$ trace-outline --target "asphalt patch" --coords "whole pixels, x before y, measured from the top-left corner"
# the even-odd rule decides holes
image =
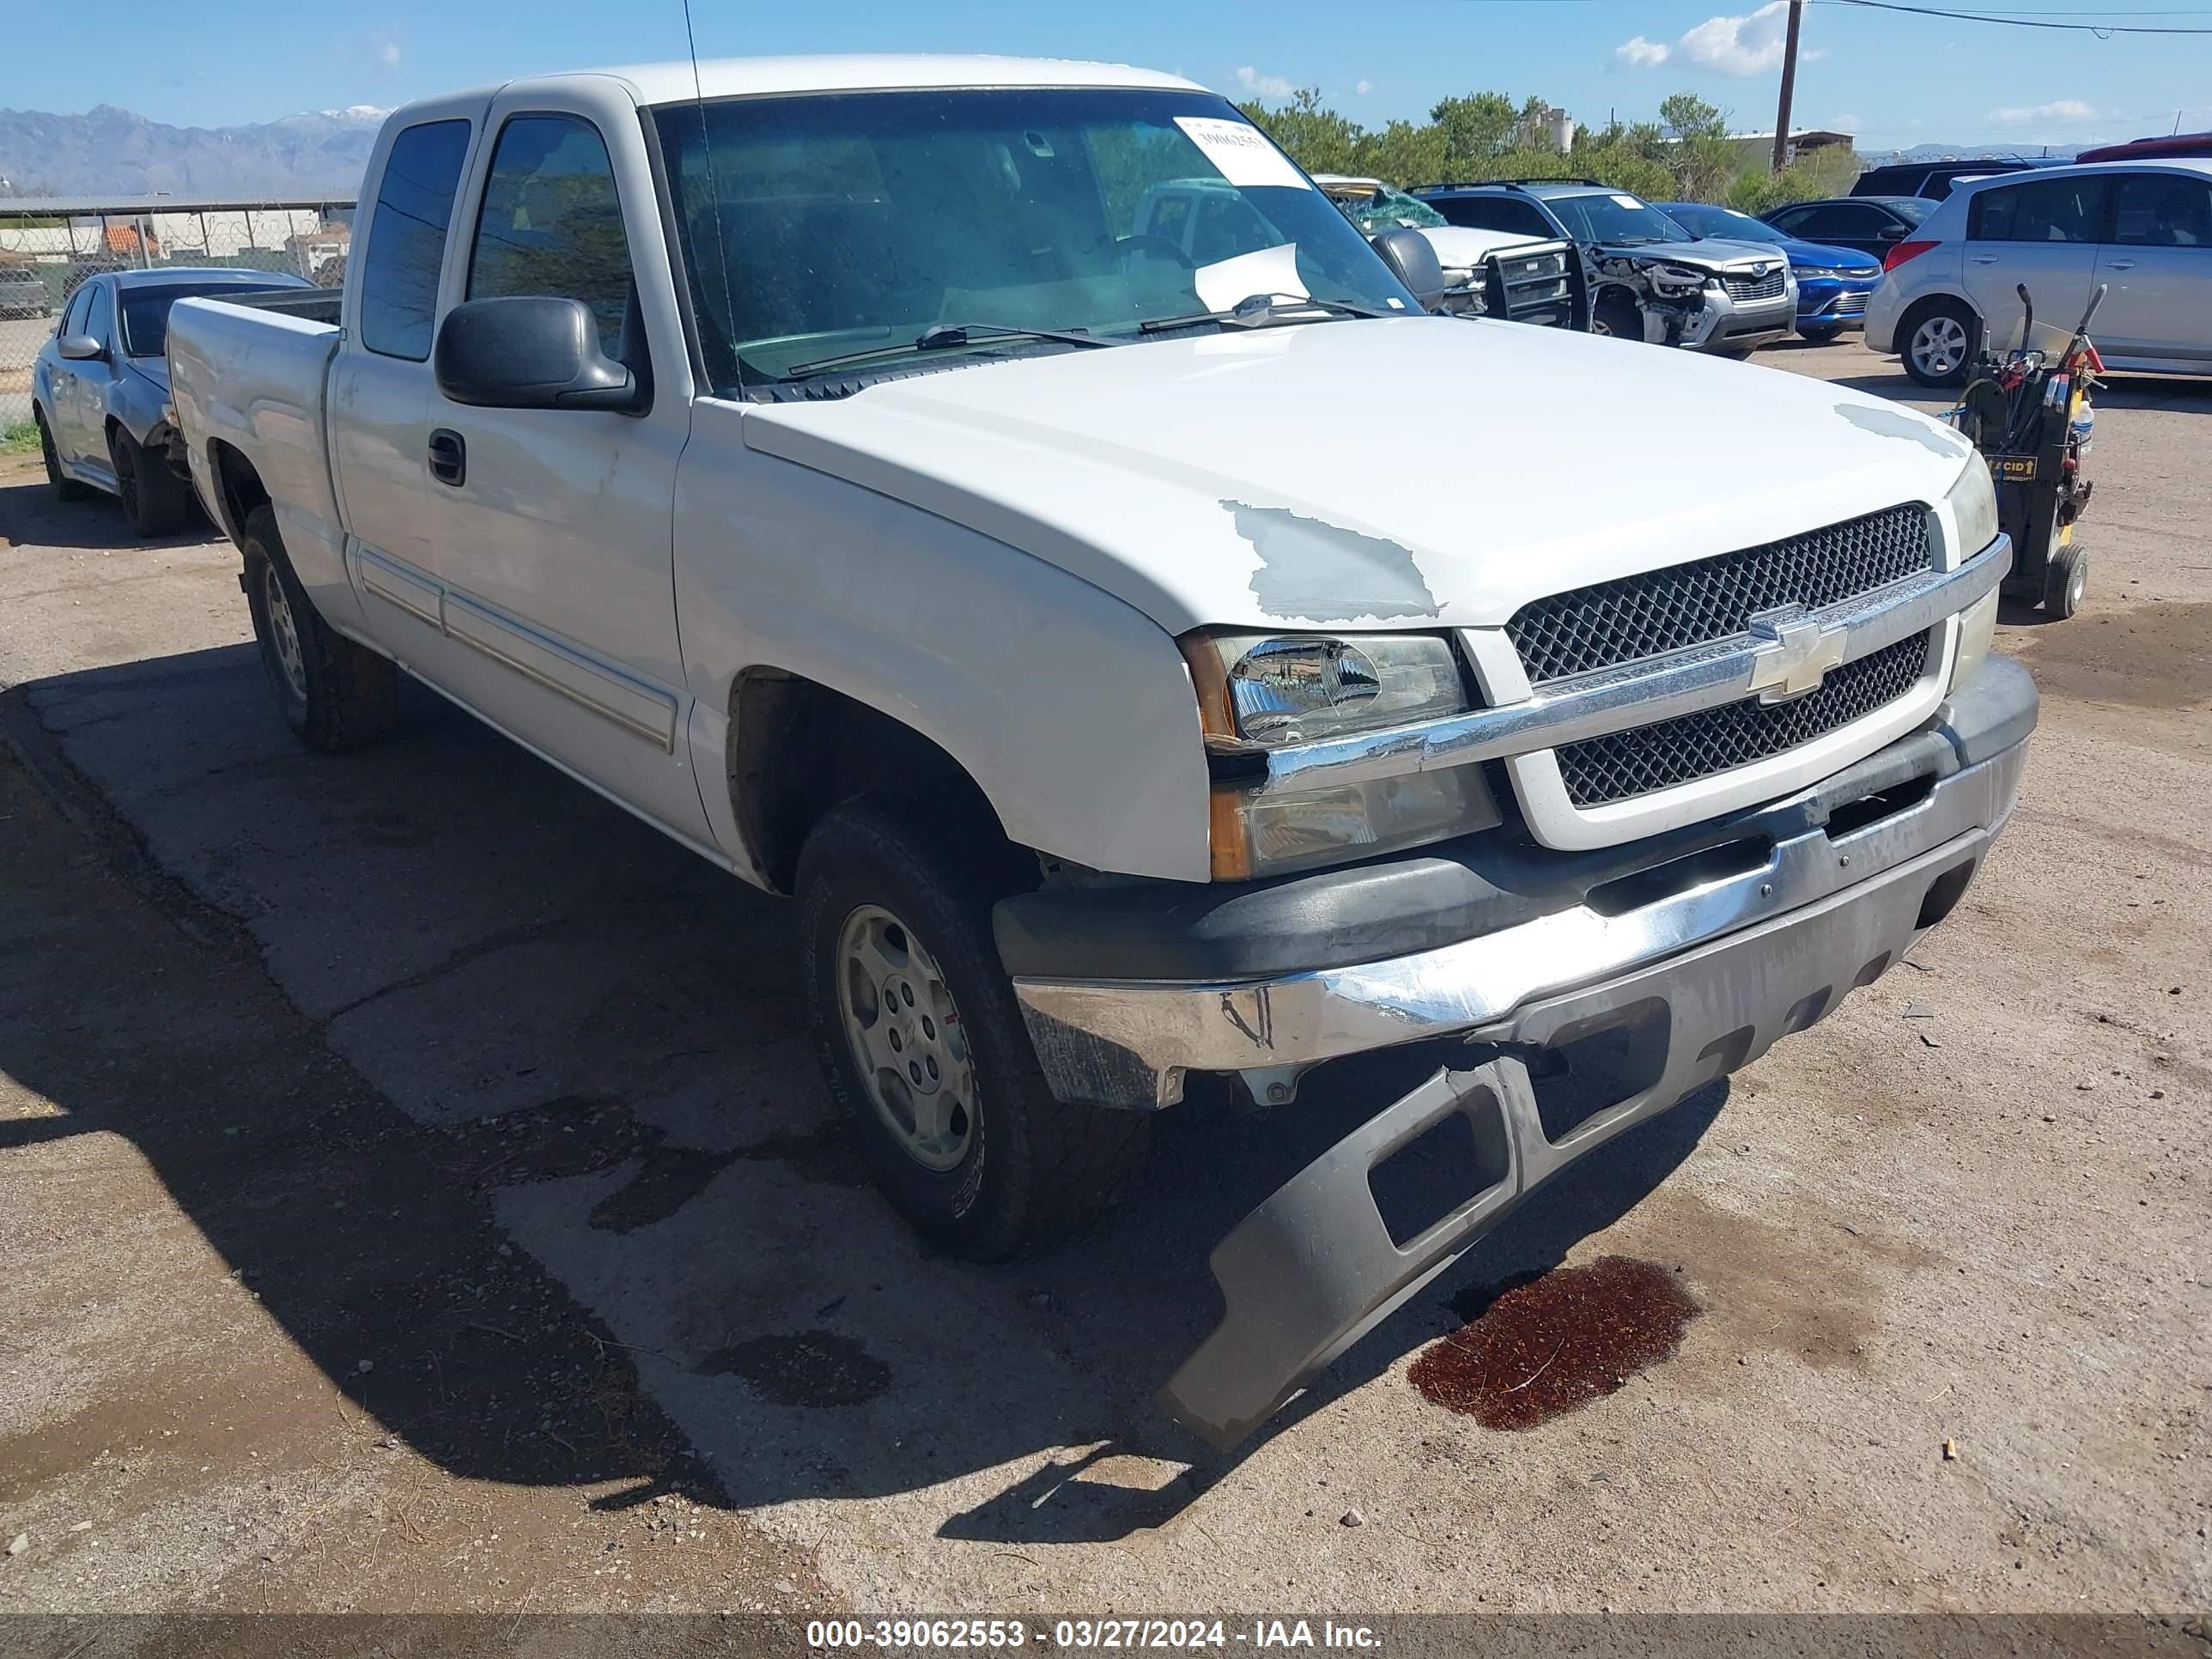
[[[772,1403],[786,1407],[827,1407],[861,1404],[884,1393],[891,1381],[891,1370],[851,1338],[819,1329],[757,1337],[714,1351],[702,1358],[693,1369],[700,1376],[736,1375],[752,1385]]]

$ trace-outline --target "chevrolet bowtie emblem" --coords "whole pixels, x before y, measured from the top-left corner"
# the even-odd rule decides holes
[[[1793,606],[1751,617],[1748,629],[1755,644],[1749,689],[1759,694],[1761,703],[1773,705],[1807,695],[1820,687],[1828,671],[1843,664],[1847,636],[1844,629],[1825,629],[1805,616],[1802,607]]]

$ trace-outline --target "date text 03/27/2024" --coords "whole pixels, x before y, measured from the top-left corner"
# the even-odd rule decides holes
[[[1255,1619],[1247,1626],[1232,1626],[1221,1619],[1059,1619],[1050,1627],[1031,1630],[1023,1620],[811,1620],[805,1632],[810,1650],[869,1649],[881,1650],[1013,1650],[1032,1644],[1052,1649],[1160,1650],[1225,1648],[1234,1644],[1256,1649],[1322,1648],[1374,1652],[1382,1645],[1378,1633],[1365,1625],[1339,1625],[1324,1618],[1317,1626],[1304,1619]]]

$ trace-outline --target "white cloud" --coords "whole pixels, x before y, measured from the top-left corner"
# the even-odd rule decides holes
[[[1356,95],[1365,96],[1371,92],[1373,86],[1372,82],[1363,78],[1355,84],[1354,91]]]
[[[1249,65],[1239,67],[1235,72],[1237,83],[1246,93],[1266,98],[1287,99],[1297,89],[1293,82],[1280,76],[1263,74]]]
[[[1990,112],[1988,118],[1997,125],[2009,126],[2088,121],[2096,118],[2097,112],[2091,106],[2076,100],[2061,100],[2033,106],[2017,106],[1998,109]]]
[[[1856,135],[1863,125],[1863,117],[1855,112],[1834,115],[1826,125],[1829,130]]]
[[[1653,67],[1664,63],[1671,54],[1667,46],[1654,42],[1639,34],[1615,48],[1613,56],[1617,64],[1637,69]]]
[[[1788,7],[1785,0],[1772,1],[1743,15],[1716,15],[1685,33],[1675,47],[1680,55],[1705,68],[1734,76],[1755,76],[1778,69],[1786,45]]]

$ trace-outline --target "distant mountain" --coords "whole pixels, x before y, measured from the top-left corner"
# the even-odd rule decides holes
[[[292,115],[266,123],[219,128],[173,127],[106,104],[77,115],[0,109],[0,196],[141,195],[158,191],[191,197],[278,197],[327,193],[349,198],[358,188],[376,132],[386,112],[369,106]]]
[[[1869,166],[1903,162],[2017,158],[2029,160],[2070,161],[2084,145],[2005,143],[1976,145],[1922,143],[1905,149],[1875,150],[1862,148],[1858,152]]]

